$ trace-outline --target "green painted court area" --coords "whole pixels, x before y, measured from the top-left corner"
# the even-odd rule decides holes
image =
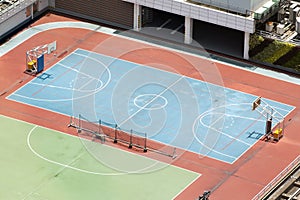
[[[123,151],[100,143],[97,143],[27,123],[2,116],[0,116],[0,124],[1,130],[0,139],[1,143],[0,148],[0,175],[1,179],[0,184],[0,199],[11,200],[54,200],[61,199],[68,200],[97,199],[138,199],[165,200],[174,198],[201,175],[178,167],[177,167],[128,152]]]

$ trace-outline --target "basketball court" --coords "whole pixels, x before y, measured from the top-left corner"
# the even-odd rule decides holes
[[[117,124],[122,130],[129,132],[133,130],[141,135],[145,133],[152,140],[216,159],[225,162],[232,163],[240,157],[264,135],[265,117],[260,113],[252,111],[252,103],[257,97],[253,95],[226,88],[176,74],[92,52],[77,48],[62,60],[7,97],[12,100],[69,116],[77,117],[81,114],[87,121],[96,122],[100,119],[102,123],[110,124],[113,129]],[[295,107],[266,99],[265,101],[279,112],[283,120]],[[140,76],[144,74],[148,75],[146,77]]]
[[[251,199],[299,155],[299,112],[300,100],[299,85],[265,76],[235,66],[231,66],[197,55],[186,53],[120,36],[114,30],[51,14],[42,18],[2,46],[0,63],[2,72],[0,91],[0,124],[5,134],[1,134],[0,158],[2,162],[0,175],[7,181],[2,183],[0,191],[0,199],[92,199],[96,198],[111,199],[196,199],[205,191],[211,191],[210,199]],[[271,129],[277,134],[269,134]]]

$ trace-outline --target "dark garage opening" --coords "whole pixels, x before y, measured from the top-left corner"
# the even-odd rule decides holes
[[[224,27],[201,21],[193,19],[193,40],[197,42],[194,42],[191,45],[199,47],[198,43],[205,49],[229,55],[242,58],[243,57],[244,41],[244,32]],[[173,41],[177,43],[184,43],[184,22],[185,17],[178,15],[155,9],[146,7],[142,7],[142,28],[141,33]]]
[[[237,57],[243,57],[244,41],[244,32],[232,29],[226,27],[220,26],[205,22],[197,20],[192,20],[194,21],[193,26],[193,39],[195,40],[202,46],[206,49],[230,55]]]
[[[160,27],[174,30],[180,26],[182,23],[184,26],[184,17],[179,15],[174,14],[159,10],[151,8],[145,7],[142,8],[143,12],[143,27]],[[184,27],[181,27],[178,31],[182,33],[183,33],[184,29]]]
[[[161,38],[178,42],[183,42],[184,36],[184,17],[182,16],[151,8],[146,7],[142,7],[142,28],[141,32],[145,34],[146,34]]]

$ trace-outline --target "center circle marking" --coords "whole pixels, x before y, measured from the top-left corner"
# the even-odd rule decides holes
[[[134,100],[134,105],[139,108],[141,109],[148,110],[156,110],[164,108],[168,103],[167,99],[165,97],[157,95],[158,94],[141,94],[143,95],[138,95]],[[152,103],[159,101],[157,100],[161,100],[164,102],[162,103],[158,103],[154,104]],[[152,107],[148,107],[149,105],[153,105]]]

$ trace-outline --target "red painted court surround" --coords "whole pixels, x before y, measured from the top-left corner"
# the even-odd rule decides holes
[[[205,190],[214,189],[209,200],[251,199],[283,169],[300,154],[300,111],[300,86],[236,68],[228,66],[224,64],[216,63],[216,67],[222,78],[222,85],[227,87],[278,101],[297,107],[286,119],[285,136],[277,143],[268,143],[260,141],[232,165],[208,158],[202,158],[193,153],[186,152],[179,158],[173,164],[202,174],[202,176],[181,193],[176,199],[195,199]],[[142,43],[115,37],[106,48],[100,48],[96,45],[112,37],[106,34],[75,28],[61,28],[42,32],[32,37],[0,58],[0,103],[0,114],[26,121],[71,134],[76,134],[75,130],[67,128],[69,117],[47,111],[34,107],[7,100],[5,97],[33,78],[23,73],[25,69],[25,52],[33,47],[48,43],[56,40],[58,45],[56,56],[52,54],[45,57],[45,67],[48,68],[77,48],[81,48],[113,56],[134,62],[161,68],[165,70],[171,70],[195,78],[209,80],[213,83],[220,84],[216,71],[208,67],[213,63],[194,56],[181,54],[181,57],[168,50]],[[32,27],[45,23],[63,21],[76,21],[72,19],[52,14],[48,14],[33,24]],[[182,58],[187,58],[196,63],[200,73],[189,63]],[[120,52],[124,52],[128,48],[137,50],[120,55]],[[172,69],[166,67],[171,65]]]

